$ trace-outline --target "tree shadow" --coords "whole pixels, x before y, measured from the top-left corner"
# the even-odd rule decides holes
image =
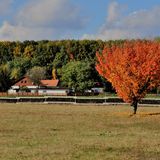
[[[117,116],[124,117],[131,117],[129,118],[134,117],[141,117],[154,116],[159,116],[160,114],[160,112],[138,112],[135,114],[127,112],[117,112],[119,113],[114,113],[112,114]]]
[[[155,112],[151,113],[140,113],[134,114],[130,114],[129,117],[140,116],[140,117],[153,116],[160,115],[160,112]]]

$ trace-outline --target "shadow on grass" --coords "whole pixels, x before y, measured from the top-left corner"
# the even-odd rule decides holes
[[[130,114],[129,117],[140,116],[140,117],[153,116],[160,115],[160,112],[156,112],[152,113],[140,113],[134,114]]]
[[[153,116],[160,115],[160,112],[152,112],[154,113],[150,112],[144,112],[135,114],[127,112],[121,112],[119,113],[114,113],[113,115],[119,116],[122,117],[120,116],[125,117],[140,117]]]

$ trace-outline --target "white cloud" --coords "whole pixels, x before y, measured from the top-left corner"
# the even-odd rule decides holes
[[[134,11],[134,12],[127,15],[123,15],[119,12],[116,12],[120,10],[122,13],[122,7],[124,7],[116,2],[112,2],[109,6],[108,11],[108,15],[105,23],[102,25],[97,34],[90,35],[86,34],[81,38],[94,39],[101,39],[106,40],[123,39],[142,38],[151,38],[155,36],[159,36],[160,34],[160,22],[158,19],[160,16],[160,6],[158,6],[154,7],[149,10],[142,10]]]
[[[108,12],[107,21],[108,23],[112,23],[113,22],[119,18],[120,8],[119,4],[118,3],[114,1],[115,2],[110,3],[108,8]]]
[[[160,27],[160,23],[158,19],[159,19],[160,15],[160,6],[156,6],[158,7],[155,7],[150,10],[141,10],[133,13],[129,15],[123,19],[123,23],[125,26],[125,23],[128,27],[132,28],[149,29],[156,28]]]
[[[73,28],[82,27],[83,23],[83,21],[78,18],[80,18],[78,14],[78,8],[72,4],[71,4],[69,0],[33,0],[35,1],[30,1],[30,3],[23,8],[18,14],[16,18],[16,19],[19,23],[20,20],[21,25],[28,26],[36,27],[38,26],[57,27],[64,28],[68,27],[68,28],[72,27]]]
[[[14,40],[12,41],[19,40],[36,40],[47,39],[51,39],[53,35],[58,33],[57,30],[55,33],[54,29],[49,29],[51,28],[46,29],[45,27],[41,27],[35,28],[27,27],[20,25],[15,25],[17,26],[12,25],[8,22],[4,22],[1,28],[0,29],[0,39],[3,40]]]
[[[45,39],[53,39],[60,38],[64,32],[68,32],[73,30],[77,30],[83,28],[85,23],[84,19],[79,15],[79,10],[77,6],[73,5],[70,1],[71,0],[33,0],[35,1],[30,0],[19,12],[17,12],[14,18],[14,21],[10,22],[4,22],[0,28],[0,39],[7,40],[24,40],[28,39],[28,40],[32,39],[36,40]]]

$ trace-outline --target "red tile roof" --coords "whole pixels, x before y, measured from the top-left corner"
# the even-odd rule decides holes
[[[13,85],[16,86],[21,86],[19,87],[28,86],[36,86],[30,79],[29,77],[24,77],[22,78],[18,81],[18,82]],[[59,82],[59,80],[41,80],[41,84],[42,86],[51,87],[57,87]]]
[[[13,85],[16,86],[21,86],[19,87],[28,86],[34,86],[33,82],[27,77],[22,77],[24,78],[21,78],[18,82]]]
[[[41,80],[41,84],[44,86],[51,87],[57,87],[59,82],[59,80]]]

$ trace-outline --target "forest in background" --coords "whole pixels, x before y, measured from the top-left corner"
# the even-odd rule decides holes
[[[78,66],[76,71],[80,71],[79,77],[80,80],[86,79],[86,83],[89,80],[93,82],[105,82],[101,76],[98,73],[95,68],[96,58],[96,52],[102,50],[106,46],[119,45],[123,44],[125,40],[106,41],[98,40],[65,40],[53,41],[44,40],[40,41],[27,41],[21,42],[17,41],[13,42],[7,41],[1,41],[0,44],[0,91],[3,92],[7,91],[7,89],[23,76],[32,68],[36,66],[44,67],[46,71],[46,78],[49,79],[55,78],[60,79],[62,87],[70,86],[65,83],[65,77],[67,77],[67,73],[69,75],[67,68],[73,69],[77,67],[75,66],[76,62]],[[87,77],[80,77],[83,76],[81,69],[82,69],[80,63],[82,63],[83,71],[87,69]],[[108,84],[108,88],[110,88],[110,84]],[[155,39],[159,41],[159,38]]]

